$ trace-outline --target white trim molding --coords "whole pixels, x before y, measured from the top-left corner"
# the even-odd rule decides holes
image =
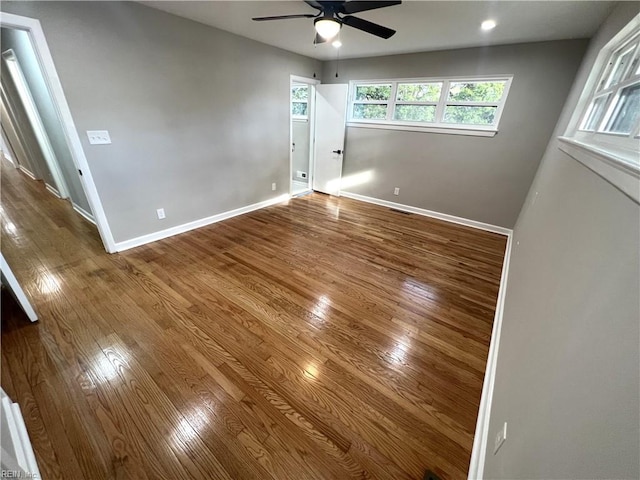
[[[47,191],[48,191],[56,197],[60,199],[61,198],[62,198],[60,194],[56,188],[49,184],[45,182],[45,187]]]
[[[307,116],[305,119],[297,118],[292,114],[291,103],[291,92],[289,95],[289,116],[290,114],[289,128],[289,195],[293,197],[293,126],[294,122],[309,122],[309,133],[310,139],[308,157],[308,179],[309,185],[311,185],[313,176],[315,157],[315,107],[316,103],[315,96],[315,87],[322,82],[314,78],[309,78],[296,75],[290,75],[289,88],[289,93],[295,84],[305,84],[309,87],[308,106]]]
[[[483,478],[484,465],[488,441],[490,417],[495,381],[502,324],[512,245],[513,230],[460,217],[401,204],[348,192],[342,191],[341,196],[361,201],[434,218],[453,223],[504,235],[507,237],[500,284],[494,318],[487,362],[477,420],[468,478],[474,480]]]
[[[28,33],[48,87],[65,133],[66,140],[76,169],[83,171],[80,177],[82,186],[89,203],[95,219],[97,227],[106,251],[110,253],[115,251],[115,242],[89,166],[59,78],[41,25],[39,20],[3,12],[0,12],[0,26],[22,30]]]
[[[617,157],[608,151],[600,149],[593,145],[582,142],[569,137],[558,137],[560,150],[575,160],[579,162],[617,188],[636,203],[640,205],[640,164],[632,164],[622,159]]]
[[[274,205],[288,201],[291,197],[288,193],[283,195],[250,205],[214,215],[156,232],[120,242],[115,244],[115,252],[120,252],[183,233],[237,216]]]
[[[78,205],[74,203],[72,203],[73,209],[89,222],[95,225],[96,225],[96,223],[94,217],[87,211]]]
[[[454,128],[447,128],[412,125],[403,125],[383,124],[372,122],[360,122],[352,121],[347,123],[347,127],[356,128],[366,128],[419,132],[444,134],[453,135],[460,135],[484,137],[494,137],[498,132],[497,130],[466,128],[461,126],[457,126]]]
[[[32,180],[37,180],[37,179],[33,173],[22,165],[18,165],[18,169],[28,177]]]
[[[340,195],[344,197],[391,208],[398,210],[438,219],[441,220],[478,229],[508,236],[512,235],[512,229],[507,228],[456,216],[402,204],[344,191],[340,191]]]
[[[513,236],[508,234],[503,262],[500,285],[497,300],[485,373],[473,444],[468,476],[469,480],[483,479],[486,452],[489,436],[490,416],[494,390],[498,356],[507,286]]]
[[[25,293],[2,254],[0,252],[0,272],[6,281],[11,291],[31,322],[37,321],[38,317]]]

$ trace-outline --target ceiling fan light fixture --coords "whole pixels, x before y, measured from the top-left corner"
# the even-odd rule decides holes
[[[340,30],[341,26],[336,20],[329,18],[321,18],[315,20],[314,24],[316,32],[323,38],[326,40],[328,40],[336,36]]]

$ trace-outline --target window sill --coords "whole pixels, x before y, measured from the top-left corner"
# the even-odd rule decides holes
[[[620,155],[616,152],[605,148],[581,142],[571,137],[557,137],[560,142],[559,149],[597,174],[621,191],[635,202],[640,204],[640,164],[633,163],[632,160]]]
[[[360,128],[382,129],[430,133],[434,133],[454,135],[461,135],[485,137],[493,137],[499,132],[494,129],[483,129],[459,127],[440,127],[430,126],[389,124],[366,122],[347,122],[347,127]]]

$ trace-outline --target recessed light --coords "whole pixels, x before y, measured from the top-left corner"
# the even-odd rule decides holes
[[[491,30],[496,27],[497,23],[493,20],[484,20],[481,25],[481,29],[486,31]]]
[[[332,42],[332,46],[336,48],[337,49],[341,47],[342,46],[342,42],[339,40],[334,40],[336,41]]]

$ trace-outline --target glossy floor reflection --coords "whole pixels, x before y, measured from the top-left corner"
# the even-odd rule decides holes
[[[3,164],[2,177],[2,250],[42,319],[31,326],[9,302],[2,302],[2,386],[21,406],[44,479],[163,478],[236,479],[421,478],[427,468],[444,478],[466,478],[505,244],[504,237],[349,200],[313,194],[120,254],[106,255],[94,227],[75,213],[66,202],[53,198],[42,186]]]

